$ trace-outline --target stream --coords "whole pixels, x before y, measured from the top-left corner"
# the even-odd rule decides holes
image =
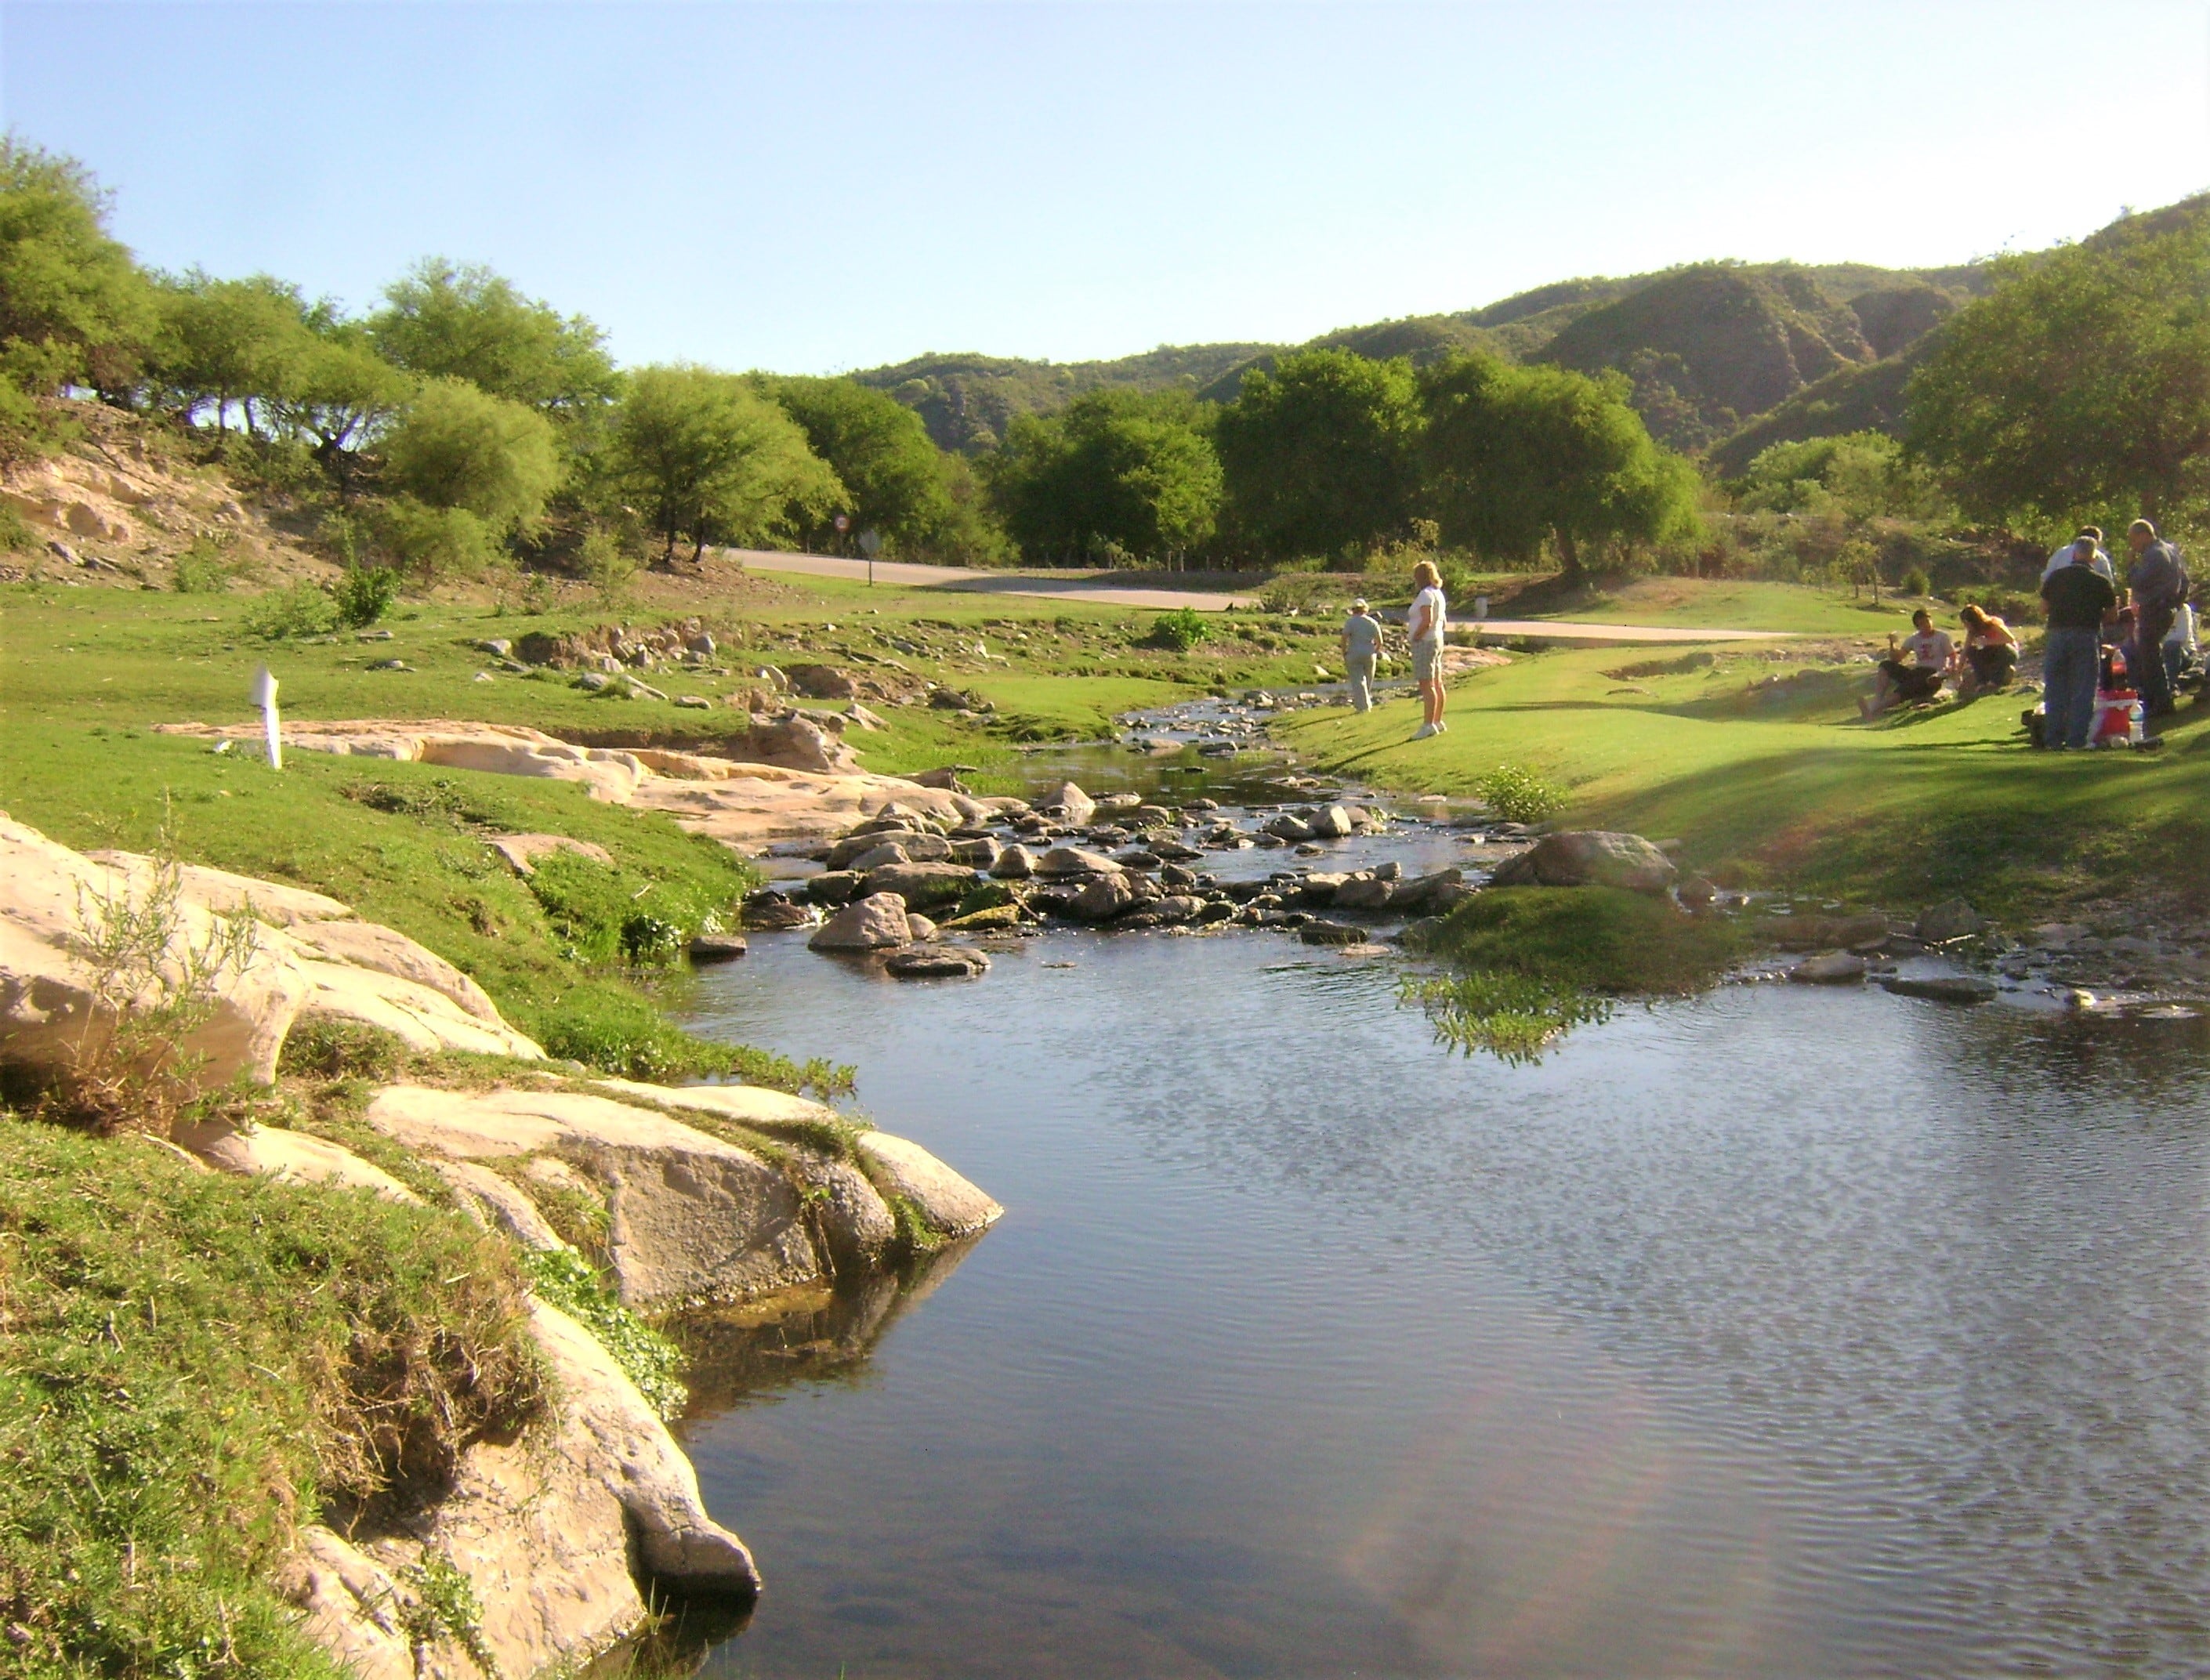
[[[1447,1053],[1396,993],[1404,958],[1312,948],[1273,928],[1205,935],[1066,929],[999,945],[980,979],[913,982],[806,951],[805,932],[756,935],[745,961],[700,976],[685,1020],[695,1030],[854,1064],[865,1113],[935,1151],[1006,1206],[1001,1224],[907,1287],[709,1335],[684,1432],[711,1507],[759,1556],[769,1588],[748,1623],[694,1659],[709,1677],[1745,1675],[2201,1672],[2210,1660],[2210,1039],[2199,1015],[2119,1018],[2001,1004],[1968,1009],[1868,989],[1742,984],[1618,1013],[1523,1067]],[[1111,747],[1037,758],[1035,782],[1246,802],[1298,797],[1257,754],[1203,757],[1190,734],[1146,753]],[[1471,860],[1467,835],[1428,822],[1331,846],[1329,869],[1400,859],[1407,873]],[[1219,855],[1223,877],[1299,861],[1249,850]]]

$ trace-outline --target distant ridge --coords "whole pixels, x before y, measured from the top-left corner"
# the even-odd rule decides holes
[[[1943,319],[1993,286],[1993,269],[1982,263],[1903,270],[1864,264],[1744,263],[1720,260],[1627,277],[1583,277],[1553,282],[1472,310],[1389,320],[1336,329],[1299,346],[1234,343],[1168,347],[1114,360],[1070,364],[937,353],[852,376],[919,411],[939,446],[973,453],[996,446],[1017,414],[1052,414],[1092,389],[1182,390],[1206,401],[1233,402],[1246,374],[1298,349],[1333,347],[1378,360],[1401,356],[1422,367],[1463,349],[1626,377],[1652,435],[1732,474],[1769,444],[1850,430],[1899,428],[1904,386]],[[2210,208],[2210,193],[2115,221],[2087,243],[2165,230]]]

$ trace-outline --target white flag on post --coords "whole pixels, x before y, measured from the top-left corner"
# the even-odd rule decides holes
[[[265,664],[257,668],[252,682],[251,698],[263,715],[269,762],[273,769],[281,770],[282,765],[281,736],[277,701],[278,682]]]

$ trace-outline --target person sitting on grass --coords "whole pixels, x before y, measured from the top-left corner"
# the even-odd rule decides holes
[[[2015,671],[2019,656],[2018,638],[2003,620],[1975,604],[1966,604],[1959,616],[1965,632],[1963,654],[1969,670],[1959,690],[1960,697],[2000,690],[2008,686]]]
[[[1409,610],[1408,623],[1414,674],[1423,704],[1425,720],[1412,739],[1426,739],[1446,731],[1442,653],[1446,621],[1446,607],[1438,567],[1423,559],[1414,568],[1414,580],[1419,587]]]
[[[1880,678],[1874,695],[1861,702],[1861,713],[1868,721],[1895,704],[1929,703],[1937,696],[1955,658],[1955,645],[1951,638],[1934,627],[1931,613],[1923,607],[1913,613],[1914,633],[1900,643],[1891,634],[1887,656],[1880,662]]]
[[[2190,602],[2182,601],[2175,613],[2172,624],[2164,639],[2161,650],[2169,683],[2176,692],[2184,680],[2200,674],[2201,652],[2195,610]]]

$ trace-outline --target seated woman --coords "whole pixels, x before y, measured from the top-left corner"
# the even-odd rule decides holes
[[[2002,619],[1970,603],[1961,610],[1960,618],[1965,632],[1963,652],[1969,671],[1960,688],[1960,696],[1995,691],[2008,687],[2014,674],[2020,653],[2018,638]]]
[[[1935,698],[1956,658],[1954,644],[1947,635],[1935,629],[1930,612],[1922,607],[1913,613],[1914,633],[1900,643],[1891,634],[1887,656],[1879,662],[1880,678],[1874,695],[1860,702],[1861,714],[1869,720],[1896,704],[1928,702]]]

